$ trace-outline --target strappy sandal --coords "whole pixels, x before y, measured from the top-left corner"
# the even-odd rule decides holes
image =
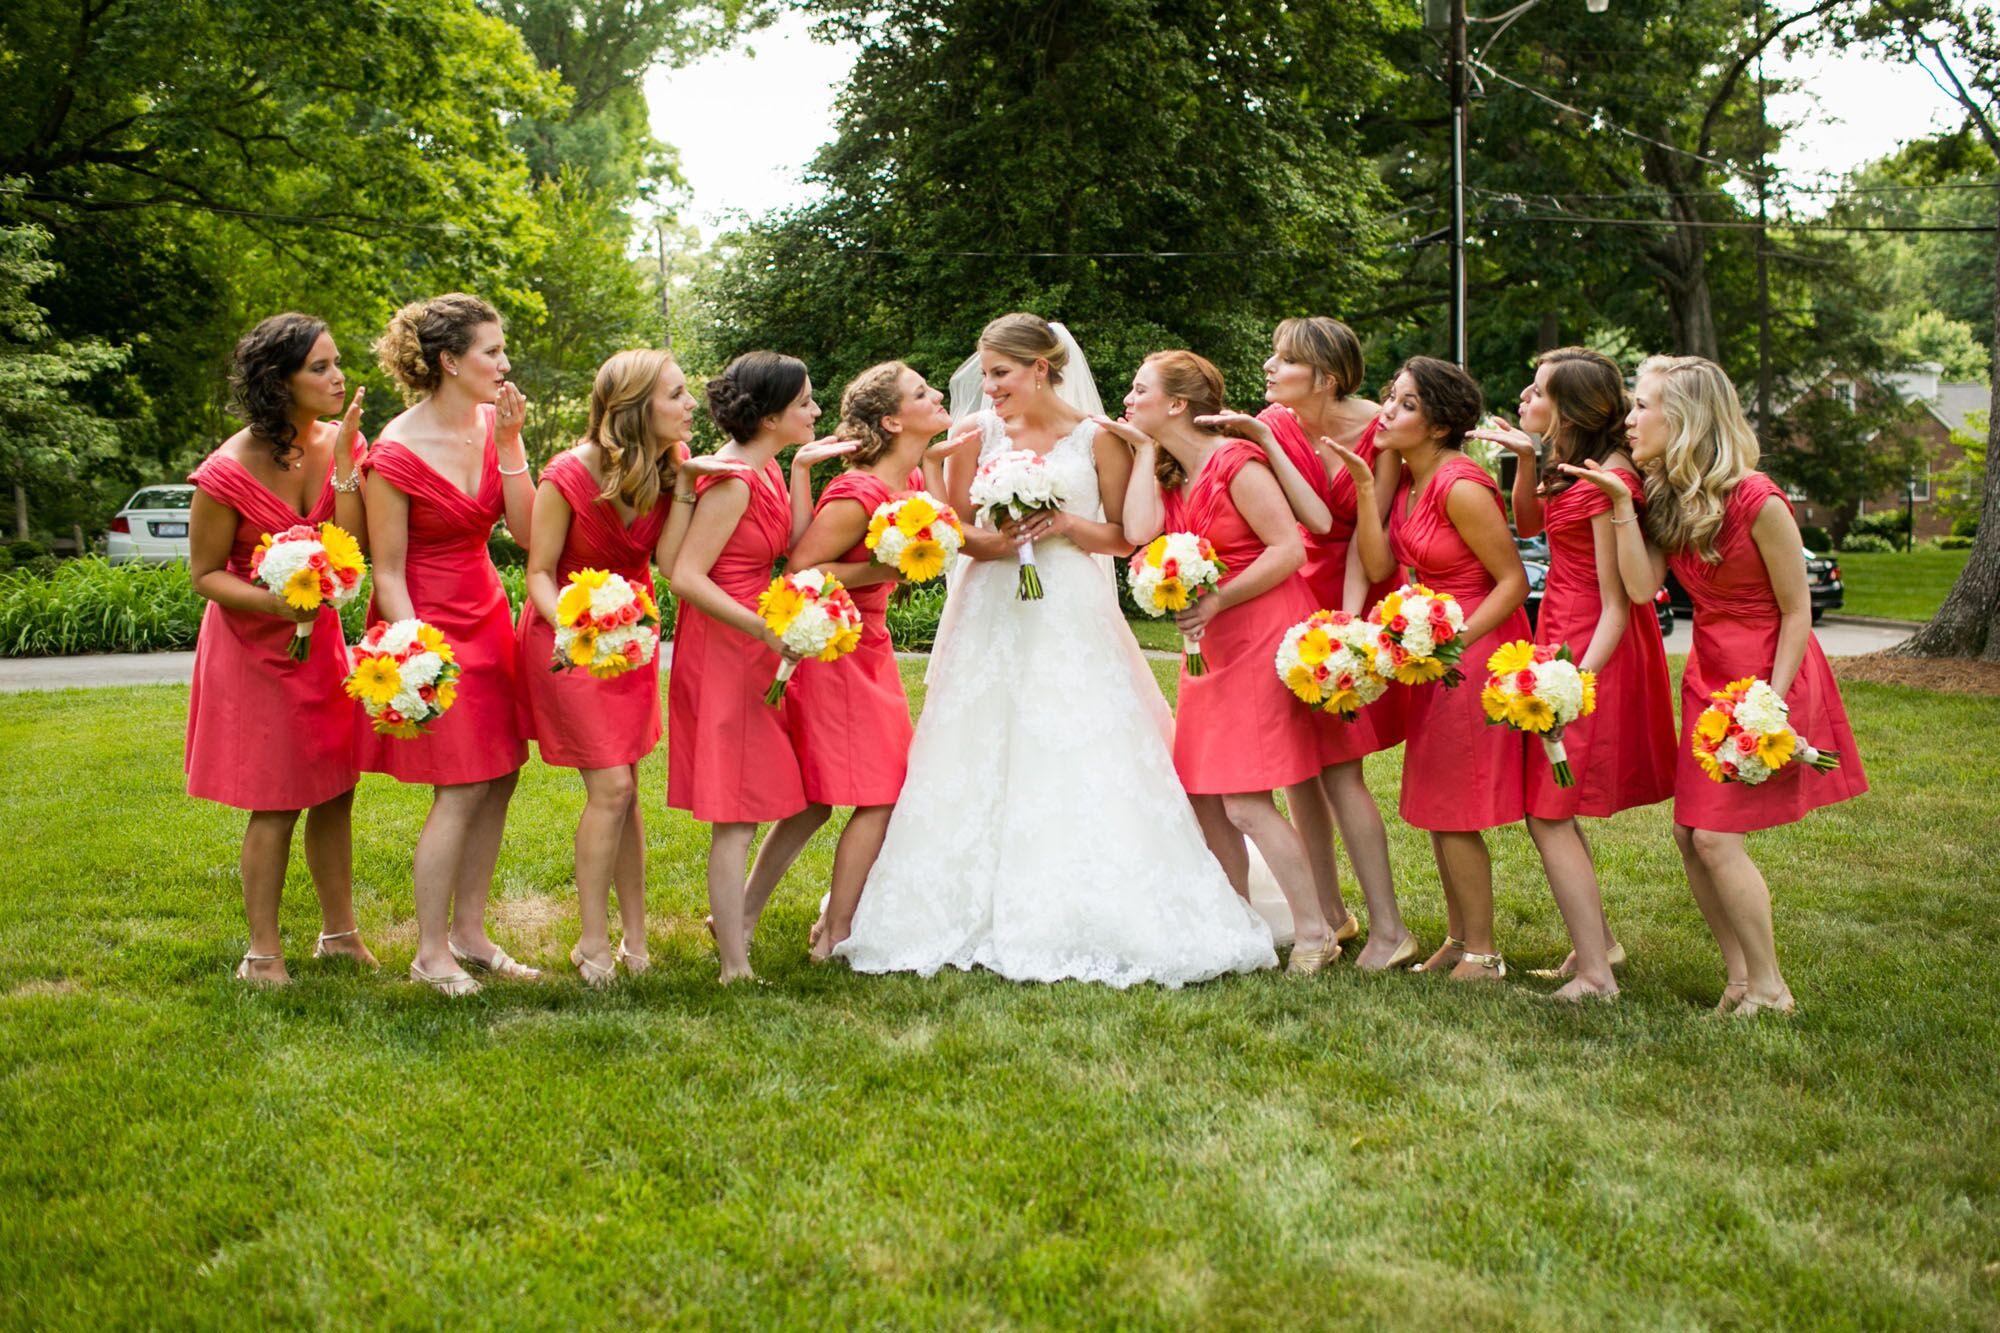
[[[482,988],[479,982],[464,970],[454,974],[435,975],[425,972],[414,960],[410,967],[410,976],[413,981],[427,985],[447,997],[456,998],[477,994]]]
[[[1574,950],[1566,961],[1568,966],[1561,964],[1555,967],[1531,969],[1527,975],[1542,979],[1555,980],[1567,980],[1574,976]],[[1614,969],[1624,966],[1627,961],[1627,955],[1622,943],[1615,942],[1607,952],[1607,965]]]
[[[234,979],[256,986],[273,987],[289,984],[289,978],[263,977],[253,975],[250,970],[250,964],[269,961],[282,961],[283,953],[261,954],[246,952],[242,957],[234,972]]]
[[[1479,979],[1502,980],[1508,974],[1503,956],[1499,952],[1485,953],[1462,952],[1454,967],[1467,962],[1490,972],[1490,977]],[[1472,980],[1476,978],[1466,977],[1457,980]]]
[[[612,964],[599,964],[582,953],[579,947],[569,953],[571,964],[576,967],[582,980],[593,989],[605,989],[615,984],[617,977],[616,957]]]
[[[614,959],[614,966],[623,966],[629,975],[636,976],[645,974],[652,966],[648,952],[634,953],[628,950],[625,941],[621,938]]]
[[[1453,949],[1458,950],[1460,954],[1460,959],[1456,959],[1449,965],[1453,966],[1464,957],[1465,941],[1448,934],[1439,951]],[[1433,970],[1428,960],[1415,963],[1408,969],[1412,972],[1422,973]]]
[[[542,974],[540,970],[512,959],[505,950],[496,946],[494,953],[487,959],[479,959],[462,950],[454,944],[447,943],[453,957],[463,965],[509,980],[528,981],[539,980]]]

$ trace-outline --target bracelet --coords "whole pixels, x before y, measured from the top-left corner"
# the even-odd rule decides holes
[[[698,498],[695,494],[683,494],[677,491],[673,497],[675,503],[687,504],[692,505],[696,503]]]
[[[503,477],[508,476],[514,476],[526,474],[529,470],[529,465],[525,459],[522,465],[519,469],[510,470],[500,466],[496,465],[498,471]]]
[[[1636,515],[1622,519],[1618,518],[1614,514],[1611,518],[1611,522],[1615,525],[1628,525],[1636,521]]]
[[[336,492],[346,494],[356,493],[360,490],[363,478],[359,470],[355,469],[351,472],[348,482],[342,482],[336,473],[330,487]]]

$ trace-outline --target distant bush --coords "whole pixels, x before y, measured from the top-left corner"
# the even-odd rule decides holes
[[[1843,543],[1841,549],[1844,553],[1856,554],[1867,553],[1892,553],[1899,548],[1887,538],[1870,532],[1851,531]]]
[[[1976,538],[1979,526],[1979,516],[1975,513],[1967,513],[1959,516],[1952,524],[1951,535],[1955,537]]]
[[[194,644],[205,602],[192,588],[185,565],[111,565],[96,555],[54,564],[53,569],[39,572],[35,568],[49,557],[37,556],[28,561],[30,568],[0,573],[0,656],[22,656],[188,649]]]
[[[1970,549],[1975,543],[1975,536],[1952,534],[1938,537],[1934,544],[1937,550],[1963,550]]]
[[[1805,525],[1800,528],[1800,534],[1803,545],[1816,553],[1822,553],[1834,549],[1833,540],[1825,528],[1817,525]]]
[[[19,565],[49,553],[48,547],[37,541],[30,539],[21,539],[9,543],[7,548],[14,564]]]
[[[1849,539],[1857,534],[1880,537],[1895,547],[1901,547],[1906,531],[1905,516],[1901,511],[1880,511],[1859,516],[1850,527],[1848,535]],[[1854,549],[1843,543],[1843,549]]]

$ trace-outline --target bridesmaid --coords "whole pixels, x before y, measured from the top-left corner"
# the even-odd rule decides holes
[[[1693,640],[1682,683],[1682,720],[1674,787],[1674,834],[1696,900],[1723,954],[1728,979],[1718,1013],[1793,1012],[1795,1002],[1778,966],[1768,886],[1744,844],[1746,833],[1795,822],[1813,808],[1859,796],[1868,786],[1836,682],[1811,627],[1810,599],[1801,540],[1784,491],[1756,469],[1760,449],[1730,380],[1717,365],[1698,357],[1656,357],[1641,364],[1627,427],[1633,456],[1645,477],[1644,534],[1630,483],[1597,463],[1564,468],[1610,496],[1624,590],[1633,602],[1649,602],[1670,566],[1694,602]],[[1715,691],[1744,676],[1763,678],[1788,702],[1793,731],[1816,746],[1840,753],[1840,767],[1826,774],[1791,764],[1760,785],[1720,784],[1707,777],[1692,754],[1692,729]]]
[[[605,569],[652,593],[649,556],[669,569],[687,528],[693,496],[693,470],[683,470],[696,403],[684,374],[669,351],[644,349],[618,352],[596,372],[585,438],[545,466],[534,502],[524,604],[519,623],[525,735],[538,742],[544,762],[579,769],[587,797],[574,842],[582,937],[569,958],[588,985],[609,985],[621,963],[633,975],[648,969],[644,904],[645,842],[637,795],[637,766],[662,737],[658,658],[612,679],[598,680],[582,670],[551,672],[557,600],[570,575],[584,568]],[[615,955],[608,936],[609,894],[615,878],[623,932]]]
[[[795,819],[807,806],[801,770],[787,727],[788,700],[773,708],[762,697],[787,650],[754,610],[775,563],[795,541],[789,492],[774,456],[785,447],[808,443],[820,413],[804,362],[774,352],[758,351],[739,356],[706,385],[709,411],[731,438],[713,457],[728,470],[696,478],[694,515],[671,575],[679,606],[668,701],[669,805],[712,825],[707,875],[711,930],[717,943],[723,984],[753,976],[748,957],[750,911],[744,868],[758,823],[779,820],[759,851],[759,865],[788,866],[817,824]],[[821,447],[808,460],[844,452],[852,446]]]
[[[790,569],[823,568],[850,590],[865,622],[860,648],[832,663],[802,663],[788,689],[784,713],[800,765],[807,807],[780,826],[766,843],[801,848],[837,806],[855,807],[836,846],[828,904],[810,939],[810,959],[823,962],[849,933],[868,872],[876,859],[902,785],[913,726],[885,617],[889,596],[901,575],[875,562],[864,540],[874,509],[917,483],[940,498],[945,490],[928,445],[952,424],[942,393],[901,361],[864,370],[844,391],[834,440],[851,444],[850,469],[828,483],[787,561]],[[745,920],[751,929],[791,860],[760,853],[746,893]],[[963,439],[977,440],[975,427]]]
[[[1454,979],[1504,978],[1505,962],[1493,947],[1492,862],[1481,831],[1525,818],[1523,738],[1513,729],[1486,724],[1477,687],[1487,657],[1502,643],[1531,637],[1522,605],[1528,588],[1525,571],[1508,530],[1497,485],[1482,467],[1461,452],[1465,435],[1480,421],[1480,387],[1459,366],[1418,356],[1404,363],[1389,389],[1375,443],[1399,455],[1404,469],[1391,505],[1387,533],[1375,515],[1372,469],[1356,452],[1334,445],[1360,496],[1357,537],[1370,581],[1388,578],[1399,564],[1409,568],[1417,581],[1459,600],[1467,622],[1461,668],[1471,679],[1452,690],[1435,681],[1408,689],[1408,730],[1400,807],[1406,823],[1428,830],[1446,897],[1449,931],[1446,941],[1418,970],[1451,967]]]
[[[1528,822],[1574,950],[1551,975],[1570,979],[1552,998],[1570,1001],[1618,994],[1611,970],[1626,957],[1609,930],[1590,849],[1576,816],[1600,817],[1665,800],[1672,794],[1674,729],[1670,678],[1660,631],[1649,606],[1629,602],[1619,572],[1610,497],[1561,471],[1562,465],[1594,463],[1620,477],[1634,493],[1641,487],[1626,445],[1624,376],[1610,359],[1574,346],[1544,353],[1520,399],[1521,431],[1498,425],[1469,435],[1524,452],[1522,470],[1535,476],[1533,431],[1549,450],[1537,484],[1516,494],[1516,532],[1527,537],[1546,529],[1551,557],[1534,641],[1543,646],[1567,645],[1579,668],[1597,676],[1597,711],[1565,728],[1564,745],[1576,778],[1572,787],[1557,786],[1543,746],[1531,739],[1526,745]]]
[[[1381,520],[1401,474],[1397,454],[1375,447],[1379,405],[1357,394],[1366,371],[1360,341],[1346,324],[1322,315],[1281,321],[1273,335],[1273,355],[1264,362],[1266,407],[1256,418],[1220,417],[1224,428],[1262,443],[1271,457],[1287,456],[1312,489],[1312,503],[1304,508],[1288,486],[1304,535],[1306,562],[1302,572],[1317,606],[1362,615],[1398,583],[1392,578],[1370,586],[1354,541],[1358,498],[1354,483],[1331,448],[1336,442],[1358,454],[1370,467]],[[1402,920],[1395,896],[1382,813],[1365,783],[1362,758],[1403,742],[1405,690],[1392,689],[1349,723],[1322,715],[1319,721],[1323,769],[1318,790],[1287,801],[1311,859],[1322,906],[1342,943],[1359,935],[1359,923],[1344,906],[1332,840],[1336,825],[1369,907],[1368,941],[1356,963],[1367,972],[1394,968],[1414,960],[1417,947]],[[1316,527],[1313,521],[1323,507],[1328,521]]]
[[[493,526],[503,516],[516,541],[528,540],[534,493],[520,439],[526,403],[510,380],[501,321],[492,306],[475,296],[455,292],[407,305],[396,313],[374,348],[380,363],[414,405],[389,423],[367,459],[365,491],[375,579],[370,621],[420,618],[438,629],[454,648],[462,670],[456,703],[425,735],[405,741],[365,732],[360,743],[363,769],[435,787],[432,807],[414,851],[413,875],[419,938],[410,976],[454,997],[480,988],[459,962],[505,978],[533,980],[541,973],[510,958],[486,933],[485,912],[509,803],[527,752],[518,721],[518,650],[506,595],[486,548]]]
[[[207,600],[195,656],[184,760],[189,794],[250,812],[239,860],[250,944],[234,975],[240,980],[271,985],[288,984],[278,917],[293,830],[306,810],[305,855],[320,903],[322,928],[312,956],[344,956],[373,968],[376,960],[359,937],[352,901],[351,809],[357,771],[354,750],[355,707],[342,690],[347,669],[340,619],[331,607],[299,612],[249,577],[250,556],[262,537],[301,523],[336,522],[359,540],[365,536],[356,465],[365,446],[358,433],[364,391],[358,389],[342,414],[345,381],[335,343],[323,320],[289,312],[264,319],[235,346],[230,384],[237,409],[247,425],[211,453],[188,478],[196,488],[190,512],[190,573],[194,589]],[[314,624],[307,660],[294,663],[286,654],[297,624]],[[340,413],[339,427],[319,420]]]
[[[1299,571],[1306,556],[1290,506],[1258,446],[1198,424],[1221,414],[1226,386],[1220,373],[1208,360],[1185,350],[1149,355],[1134,377],[1123,421],[1099,421],[1136,449],[1122,517],[1125,538],[1140,549],[1167,530],[1206,536],[1227,568],[1219,587],[1198,597],[1177,619],[1183,635],[1201,644],[1208,671],[1192,679],[1181,666],[1173,746],[1174,767],[1195,808],[1207,841],[1240,893],[1248,881],[1243,839],[1254,841],[1287,899],[1296,932],[1287,972],[1309,976],[1339,957],[1340,945],[1320,907],[1307,853],[1298,833],[1277,810],[1270,793],[1283,787],[1290,802],[1317,791],[1321,762],[1316,716],[1295,699],[1272,668],[1272,652],[1288,628],[1314,613],[1313,597]]]

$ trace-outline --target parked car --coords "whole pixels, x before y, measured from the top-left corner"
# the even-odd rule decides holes
[[[1523,564],[1527,573],[1529,589],[1524,607],[1532,629],[1537,625],[1549,566],[1541,560],[1524,559]],[[1670,634],[1675,623],[1675,611],[1665,587],[1656,591],[1653,601],[1653,608],[1659,629],[1663,637]]]
[[[132,496],[111,521],[106,541],[106,556],[110,564],[186,562],[190,556],[189,517],[195,487],[187,484],[161,484],[143,487]]]
[[[1838,610],[1844,605],[1844,584],[1837,560],[1831,556],[1820,556],[1802,547],[1808,575],[1812,623],[1818,624],[1826,610]],[[1670,569],[1666,577],[1665,588],[1675,609],[1692,612],[1691,600]]]
[[[1551,558],[1546,534],[1539,534],[1533,537],[1524,538],[1516,535],[1514,541],[1518,552],[1524,561],[1538,561],[1546,564]]]

